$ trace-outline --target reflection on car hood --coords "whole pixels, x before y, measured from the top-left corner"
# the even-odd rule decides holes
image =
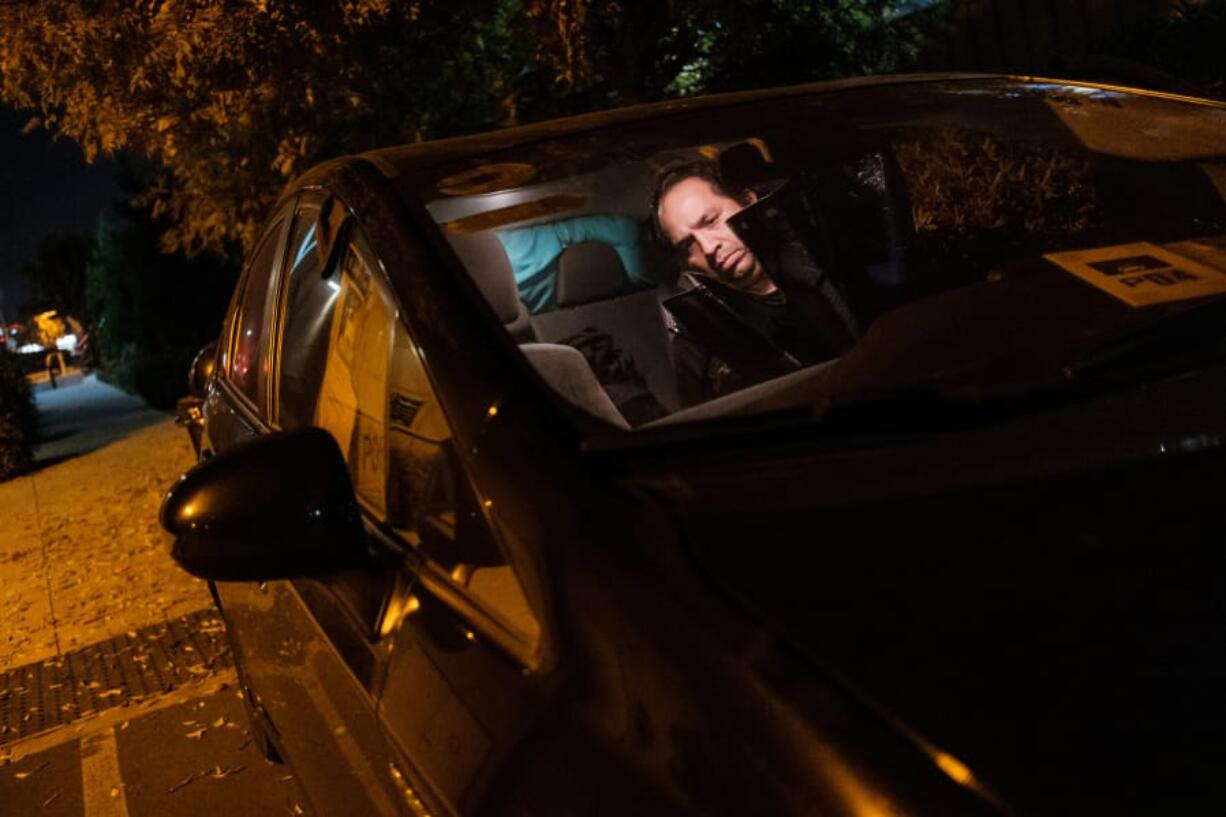
[[[1219,634],[1226,614],[1226,521],[1221,512],[1221,486],[1226,473],[1226,371],[1207,370],[956,433],[840,444],[825,438],[739,452],[705,450],[640,462],[631,483],[675,504],[695,558],[705,573],[771,627],[935,744],[967,763],[977,777],[1026,813],[1163,813],[1158,801],[1180,791],[1190,802],[1212,796],[1226,731],[1219,694],[1226,672]]]

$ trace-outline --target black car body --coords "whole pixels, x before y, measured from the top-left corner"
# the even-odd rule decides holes
[[[183,564],[214,583],[255,719],[275,750],[292,763],[318,812],[341,814],[839,814],[1156,813],[1221,806],[1226,720],[1221,703],[1223,435],[1226,431],[1226,202],[1226,108],[1212,103],[1102,86],[994,77],[899,77],[673,102],[337,160],[313,170],[286,191],[238,287],[203,396],[205,462],[173,490],[163,514]],[[847,353],[687,407],[662,382],[650,348],[617,321],[674,295],[672,259],[641,248],[656,289],[620,281],[589,299],[561,294],[530,315],[499,247],[507,232],[594,213],[625,215],[647,231],[649,180],[672,154],[737,157],[722,172],[790,176],[810,223],[790,225],[862,318],[862,333]],[[633,424],[610,388],[608,400],[540,360],[591,327],[631,353],[664,416]]]

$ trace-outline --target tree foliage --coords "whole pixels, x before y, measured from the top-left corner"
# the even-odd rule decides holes
[[[914,52],[919,36],[912,27],[888,17],[897,0],[661,0],[654,2],[567,0],[319,0],[299,3],[247,0],[43,0],[0,5],[0,96],[9,104],[38,111],[32,124],[80,142],[88,157],[122,151],[156,161],[162,176],[143,195],[156,216],[168,217],[165,247],[192,253],[236,241],[249,247],[272,199],[288,179],[325,157],[562,114],[691,93],[897,69]]]
[[[613,105],[654,100],[669,96],[764,87],[847,76],[889,72],[910,66],[942,16],[899,17],[899,0],[833,0],[821,3],[780,0],[664,0],[647,4],[622,0],[595,4],[585,0],[535,0],[525,18],[536,27],[531,36],[538,45],[536,56],[551,66],[556,76],[572,90],[585,92],[594,104]]]
[[[25,471],[31,463],[37,416],[26,375],[15,356],[0,344],[0,480],[8,479]]]
[[[1186,82],[1193,83],[1203,95],[1226,98],[1226,61],[1223,57],[1223,43],[1226,39],[1226,0],[1178,0],[1168,17],[1159,23],[1128,28],[1118,34],[1107,46],[1108,52],[1160,69]]]
[[[5,101],[41,112],[37,122],[80,143],[88,158],[123,151],[157,160],[165,173],[145,197],[156,215],[169,215],[168,248],[217,248],[233,237],[249,244],[270,202],[285,181],[322,157],[422,138],[443,123],[448,130],[489,119],[497,101],[488,93],[473,96],[472,89],[496,86],[483,44],[482,4],[471,0],[405,4],[364,0],[294,4],[246,0],[192,0],[156,2],[51,0],[5,7],[0,18],[0,67]],[[456,16],[466,20],[461,44],[452,30]]]
[[[90,312],[96,317],[91,341],[97,361],[109,381],[141,397],[154,408],[170,408],[186,388],[185,377],[191,358],[206,342],[217,337],[226,302],[236,278],[235,268],[211,253],[190,260],[179,254],[160,253],[158,236],[166,229],[166,222],[153,219],[145,209],[121,206],[115,214],[105,214],[100,221],[87,274],[86,291]]]

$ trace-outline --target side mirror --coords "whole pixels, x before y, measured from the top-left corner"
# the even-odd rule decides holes
[[[189,368],[188,379],[189,393],[198,398],[204,398],[208,383],[215,371],[218,345],[218,341],[212,341],[204,346],[193,359]]]
[[[333,437],[319,428],[306,428],[264,436],[220,454],[185,473],[169,491],[161,507],[160,522],[175,538],[171,556],[188,572],[203,579],[226,581],[259,581],[321,575],[368,564],[369,560],[360,514],[345,461]]]

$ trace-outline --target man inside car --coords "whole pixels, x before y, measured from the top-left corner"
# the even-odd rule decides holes
[[[683,292],[664,301],[673,322],[675,356],[683,405],[695,404],[799,368],[836,357],[848,350],[860,333],[859,322],[839,291],[801,243],[787,236],[755,249],[746,241],[737,225],[747,231],[765,215],[754,211],[760,195],[750,187],[728,190],[715,163],[693,162],[667,169],[658,178],[651,206],[661,239],[674,250],[683,268],[678,285]]]

